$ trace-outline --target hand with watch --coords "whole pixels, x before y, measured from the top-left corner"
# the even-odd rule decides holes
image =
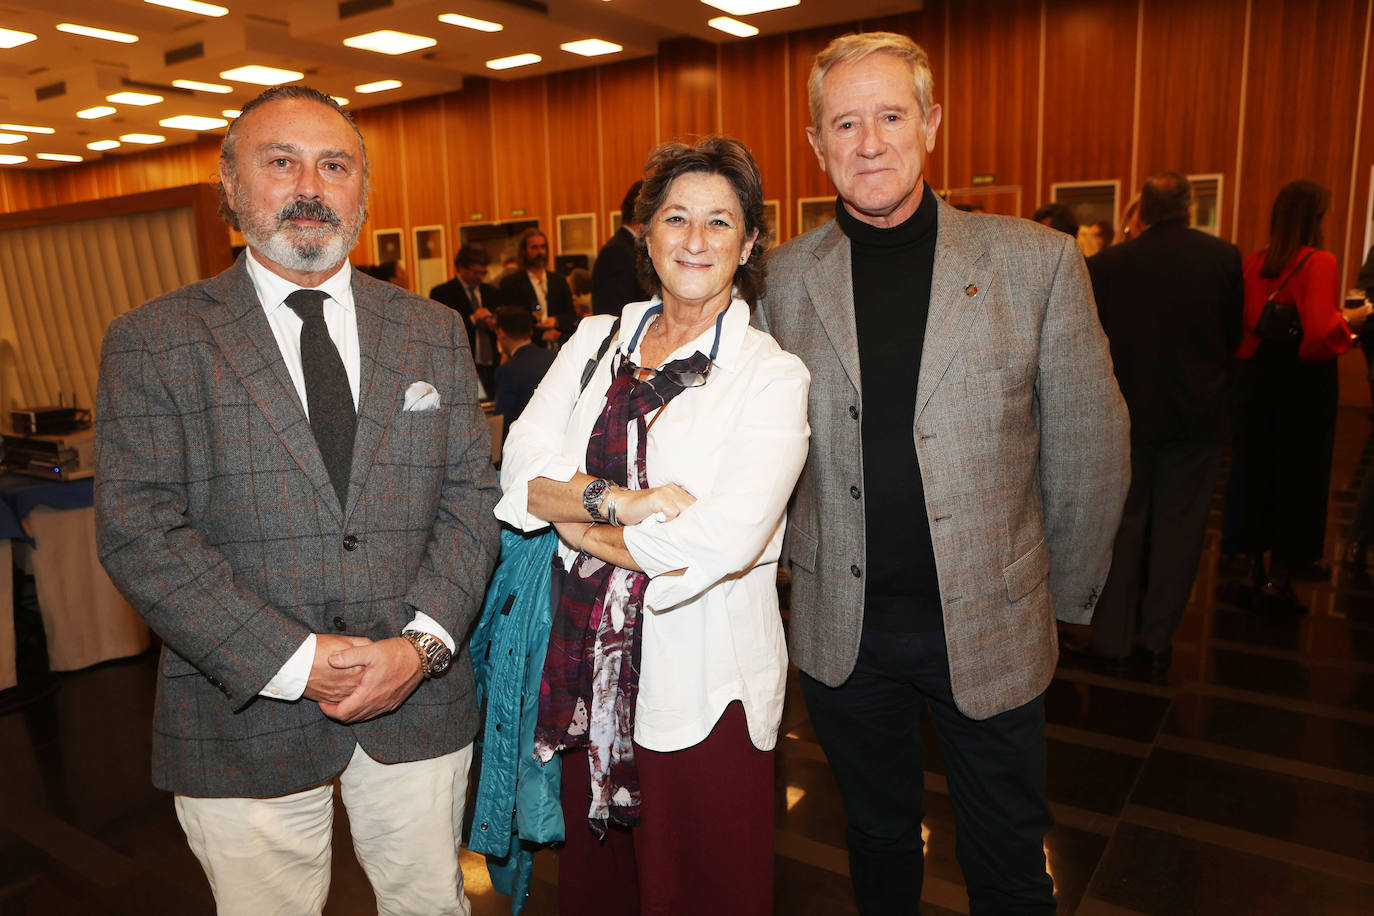
[[[588,483],[582,494],[582,504],[592,522],[610,524],[618,527],[638,524],[653,515],[658,515],[660,521],[671,521],[697,500],[676,482],[641,490],[634,490],[616,486],[603,477]]]
[[[425,679],[431,679],[442,675],[449,669],[452,659],[452,652],[439,637],[431,633],[412,630],[402,632],[402,637],[414,647],[420,658],[421,670]]]

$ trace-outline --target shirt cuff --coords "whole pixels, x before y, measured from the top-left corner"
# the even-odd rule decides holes
[[[260,692],[258,695],[281,701],[294,701],[300,699],[308,682],[313,664],[316,646],[316,635],[312,633],[305,638],[302,644]]]
[[[403,632],[412,631],[430,634],[436,636],[447,646],[451,653],[457,655],[457,647],[453,638],[445,628],[436,621],[422,612],[417,611],[413,620],[404,627]]]
[[[550,456],[539,470],[525,478],[510,480],[508,489],[493,510],[497,519],[521,531],[530,532],[539,530],[548,526],[549,522],[539,518],[528,511],[528,486],[531,479],[542,477],[559,482],[570,481],[581,470],[577,464],[560,456]]]

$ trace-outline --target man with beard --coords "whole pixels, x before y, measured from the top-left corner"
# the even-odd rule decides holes
[[[546,346],[553,346],[570,335],[576,319],[570,287],[561,275],[546,269],[549,252],[547,238],[541,230],[532,227],[521,234],[518,249],[519,269],[503,277],[500,284],[500,291],[503,304],[528,308],[534,316],[538,338]]]
[[[219,160],[223,212],[246,237],[248,251],[225,273],[160,297],[111,322],[104,341],[98,394],[96,510],[100,556],[112,579],[163,640],[152,750],[154,783],[175,794],[177,816],[210,881],[220,914],[321,913],[329,887],[334,781],[338,779],[358,858],[371,880],[381,913],[467,914],[456,853],[477,714],[465,638],[498,548],[492,509],[498,495],[466,337],[459,314],[392,285],[362,276],[345,260],[366,217],[368,164],[362,136],[333,99],[313,89],[288,85],[269,90],[247,105],[225,135]]]

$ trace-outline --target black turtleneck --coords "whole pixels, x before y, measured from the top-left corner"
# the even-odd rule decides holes
[[[850,241],[854,304],[862,390],[861,430],[866,541],[865,625],[888,632],[929,632],[943,629],[939,589],[923,487],[913,435],[917,386],[929,307],[937,231],[937,201],[928,184],[916,212],[900,225],[883,230],[856,219],[837,201],[837,222]]]

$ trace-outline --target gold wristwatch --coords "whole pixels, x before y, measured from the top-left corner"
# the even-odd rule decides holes
[[[452,653],[442,640],[433,634],[412,630],[402,632],[402,638],[410,642],[420,656],[422,672],[426,679],[438,677],[447,672],[452,660]]]

